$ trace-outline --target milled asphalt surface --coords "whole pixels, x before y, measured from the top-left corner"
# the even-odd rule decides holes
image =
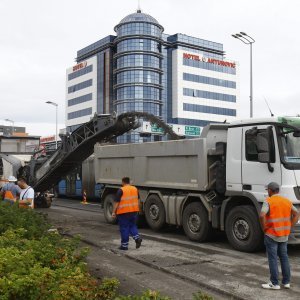
[[[300,283],[299,246],[293,246],[289,247],[292,270],[292,290],[269,291],[261,289],[261,284],[267,282],[269,274],[266,256],[264,252],[254,253],[244,253],[233,250],[222,235],[216,237],[214,242],[201,244],[189,241],[183,234],[181,229],[170,227],[159,233],[155,233],[145,228],[140,230],[144,239],[142,247],[137,251],[132,240],[129,250],[124,253],[116,249],[120,244],[118,226],[107,224],[104,219],[101,207],[96,204],[81,205],[79,201],[55,199],[51,208],[42,210],[56,227],[60,227],[69,235],[80,234],[84,242],[91,245],[92,250],[88,260],[92,270],[98,277],[109,276],[114,276],[119,278],[121,282],[121,291],[126,294],[143,291],[148,288],[158,290],[174,299],[192,299],[192,294],[200,290],[210,293],[216,299],[290,299],[300,299]]]

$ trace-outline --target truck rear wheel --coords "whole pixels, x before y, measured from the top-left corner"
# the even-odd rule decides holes
[[[116,224],[117,220],[114,218],[112,216],[114,201],[114,195],[112,194],[107,194],[104,199],[104,216],[107,223],[112,224]]]
[[[228,240],[234,249],[245,252],[253,252],[261,248],[263,239],[263,235],[255,208],[249,205],[244,205],[236,207],[231,210],[226,218],[226,222],[225,227],[226,233]]]
[[[190,240],[194,241],[203,242],[207,240],[211,236],[212,232],[212,228],[209,222],[208,218],[208,214],[205,208],[201,203],[197,202],[193,202],[188,204],[184,210],[183,215],[183,228],[185,233]]]
[[[151,229],[155,230],[155,231],[159,230],[163,227],[165,226],[166,220],[166,215],[164,206],[162,202],[158,196],[156,195],[152,195],[146,200],[145,205],[145,217],[147,222]]]

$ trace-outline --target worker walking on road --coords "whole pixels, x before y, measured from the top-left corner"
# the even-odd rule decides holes
[[[18,198],[21,192],[20,186],[16,185],[17,179],[13,176],[9,176],[8,181],[3,187],[0,193],[4,202],[12,204],[16,203],[15,202]]]
[[[268,258],[270,273],[270,282],[266,284],[262,284],[262,288],[278,290],[280,289],[279,281],[277,257],[279,257],[281,265],[283,279],[282,280],[282,284],[284,288],[290,288],[290,278],[291,278],[289,261],[287,251],[287,244],[291,229],[297,222],[299,217],[299,214],[296,208],[292,205],[291,201],[279,195],[280,188],[278,184],[274,182],[270,182],[267,187],[269,197],[267,199],[264,203],[260,215],[260,221],[265,234],[264,241]]]
[[[117,219],[119,225],[121,236],[121,246],[118,248],[121,250],[128,250],[129,238],[130,234],[136,242],[136,249],[140,248],[142,241],[142,239],[139,234],[136,224],[138,216],[139,208],[139,198],[138,189],[134,186],[130,185],[130,178],[124,177],[122,180],[122,188],[119,189],[116,194],[113,209],[112,217]]]

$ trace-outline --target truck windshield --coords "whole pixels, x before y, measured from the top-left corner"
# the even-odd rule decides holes
[[[283,159],[286,163],[299,164],[300,166],[300,137],[296,137],[295,131],[290,128],[286,127],[282,127],[281,129],[280,127],[280,138],[282,146],[283,152]]]

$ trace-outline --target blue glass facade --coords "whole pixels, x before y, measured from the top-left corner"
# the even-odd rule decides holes
[[[162,38],[163,27],[153,18],[147,15],[138,12],[123,19],[115,28],[117,35],[116,42],[115,65],[115,69],[114,102],[117,114],[120,114],[131,110],[148,112],[157,116],[161,117],[162,97],[162,57]],[[130,133],[118,138],[118,142],[137,142],[145,140],[137,133]]]
[[[102,114],[115,112],[119,114],[130,111],[141,111],[150,113],[159,117],[167,123],[195,126],[205,126],[211,122],[207,120],[191,119],[184,118],[188,113],[174,117],[172,111],[180,106],[181,111],[233,116],[237,114],[235,109],[215,107],[216,100],[230,102],[231,108],[236,101],[236,94],[237,84],[232,75],[236,75],[236,69],[227,66],[210,63],[206,61],[200,61],[183,57],[179,64],[188,67],[193,67],[177,76],[183,82],[179,95],[175,95],[181,101],[175,105],[172,88],[174,84],[173,71],[174,66],[173,55],[175,50],[191,53],[219,60],[224,60],[223,44],[181,34],[168,35],[164,33],[164,28],[151,16],[138,11],[125,17],[115,28],[116,36],[110,35],[78,51],[77,58],[78,63],[93,57],[97,58],[96,64],[69,74],[67,79],[71,82],[76,78],[76,84],[69,86],[67,90],[70,95],[66,105],[72,106],[72,111],[78,105],[86,105],[84,109],[80,109],[75,113],[67,114],[68,118],[75,119],[90,111],[91,102],[96,100],[96,110],[98,114]],[[118,142],[138,142],[162,139],[158,136],[144,137],[135,131],[118,138]],[[97,71],[97,80],[86,80],[77,84],[79,77]],[[87,87],[97,85],[95,98]],[[198,88],[192,89],[193,85],[199,83]],[[71,128],[77,128],[73,121]],[[202,88],[200,84],[204,84],[208,87]],[[199,104],[191,104],[187,102],[197,103],[199,100]],[[71,94],[80,90],[78,94]],[[198,69],[203,69],[202,74]],[[212,88],[216,87],[217,92]]]

